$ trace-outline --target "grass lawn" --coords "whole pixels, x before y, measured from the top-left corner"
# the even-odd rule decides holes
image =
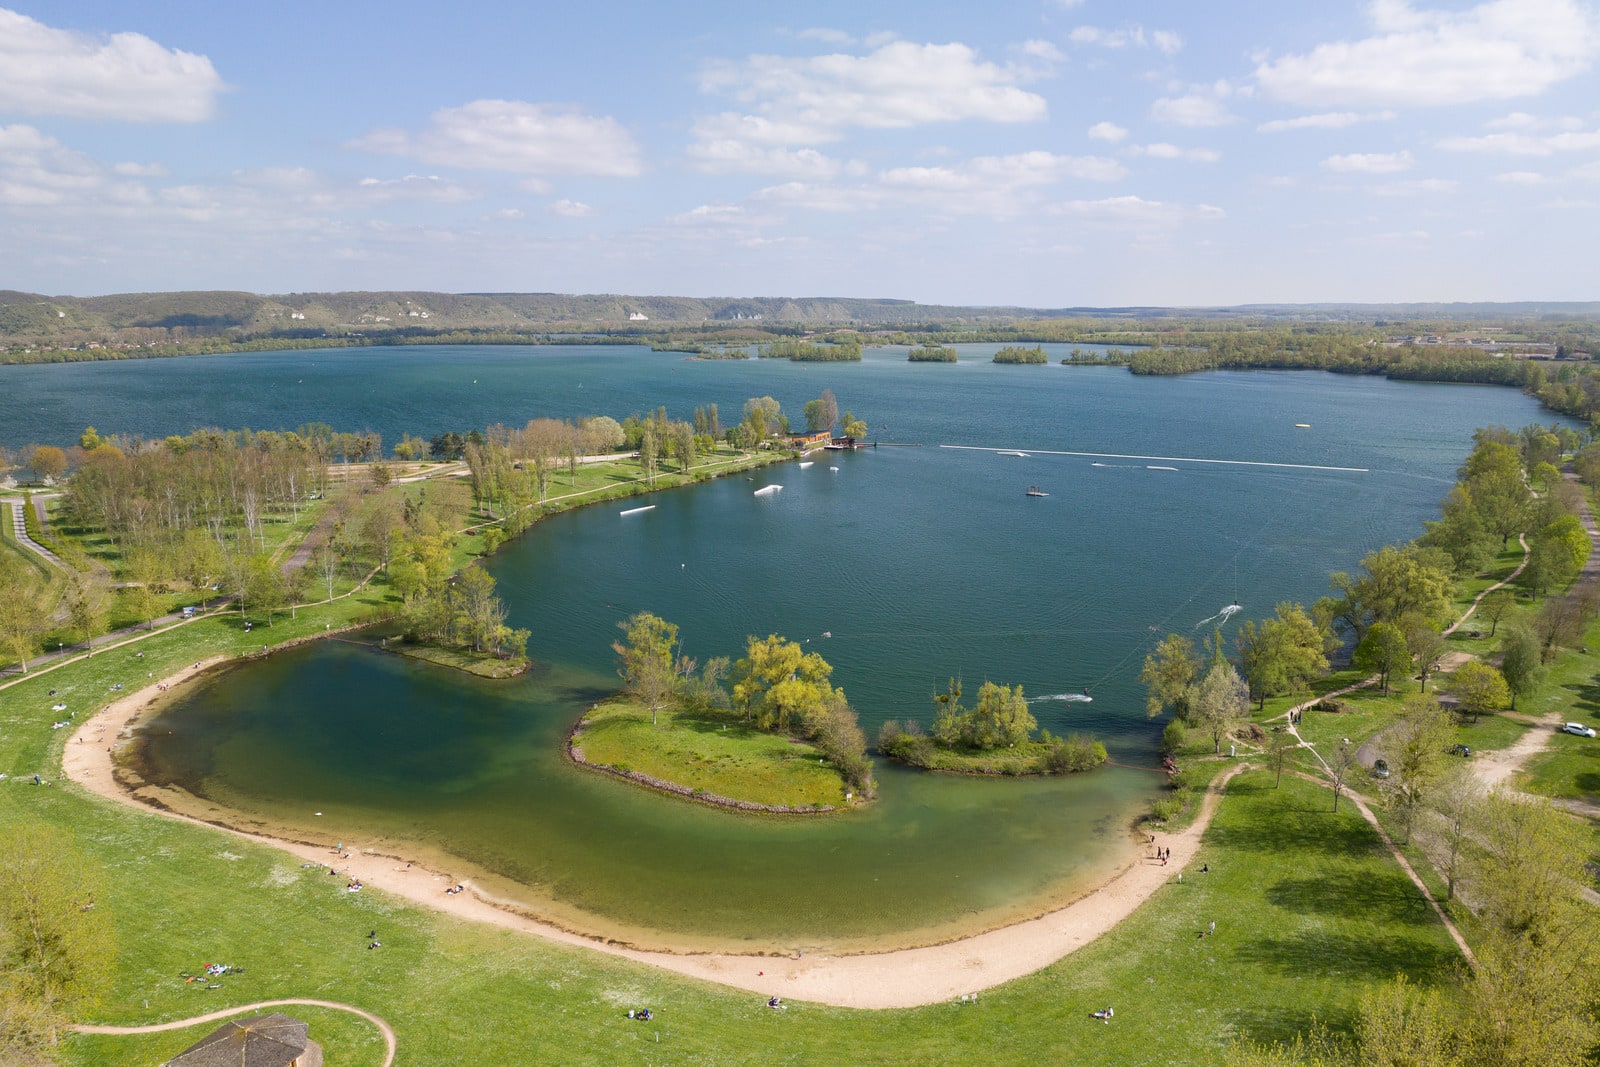
[[[503,659],[491,653],[474,653],[470,649],[450,648],[413,643],[405,640],[402,635],[387,638],[385,649],[394,653],[488,678],[501,679],[513,677],[527,670],[530,662],[525,655]]]
[[[664,709],[654,725],[646,708],[624,700],[599,705],[584,717],[582,734],[577,743],[588,762],[645,775],[715,796],[773,806],[804,807],[847,807],[845,779],[812,745],[750,727],[736,719]]]
[[[380,1014],[398,1029],[402,1063],[1060,1063],[1121,1065],[1216,1063],[1231,1040],[1285,1038],[1317,1021],[1345,1028],[1363,991],[1401,972],[1424,984],[1441,981],[1454,956],[1441,926],[1350,806],[1333,815],[1327,791],[1286,776],[1280,790],[1261,772],[1236,778],[1200,853],[1212,872],[1169,885],[1116,930],[1054,966],[986,993],[973,1005],[946,1004],[891,1012],[860,1012],[795,1003],[784,1014],[767,1011],[758,997],[512,933],[473,926],[394,903],[375,891],[352,896],[270,849],[85,797],[69,787],[0,790],[0,818],[36,818],[72,831],[107,875],[102,904],[115,918],[119,945],[114,988],[94,1020],[142,1024],[255,1000],[307,995],[350,1002]],[[210,1031],[204,1027],[169,1036],[68,1038],[61,1051],[66,1063],[108,1065],[154,1063]],[[331,1013],[289,1009],[309,1022],[334,1064],[375,1064],[382,1045],[365,1023]],[[216,959],[246,968],[217,991],[185,986],[177,974]],[[628,1021],[625,1009],[648,1005],[657,1012],[651,1025]],[[1109,1003],[1118,1013],[1109,1027],[1087,1017]],[[384,949],[364,949],[371,929],[377,929]],[[1215,937],[1198,936],[1215,919]]]

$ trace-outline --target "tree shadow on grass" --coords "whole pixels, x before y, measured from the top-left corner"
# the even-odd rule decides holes
[[[1303,805],[1284,806],[1279,811],[1246,819],[1232,819],[1212,826],[1207,833],[1207,843],[1218,847],[1260,852],[1360,856],[1368,854],[1379,844],[1376,835],[1365,823],[1335,815],[1331,810],[1331,799],[1327,807],[1308,808]]]
[[[1252,1007],[1238,1009],[1230,1013],[1233,1030],[1241,1041],[1268,1046],[1278,1043],[1289,1044],[1298,1035],[1308,1036],[1320,1026],[1338,1038],[1353,1034],[1356,1018],[1354,1011],[1333,1008],[1325,1014],[1317,1014],[1303,1009],[1268,1007],[1262,1008]]]
[[[1288,975],[1327,978],[1350,978],[1366,981],[1384,981],[1401,972],[1414,977],[1442,973],[1457,960],[1455,953],[1438,944],[1403,935],[1370,933],[1357,936],[1318,929],[1300,931],[1284,937],[1266,937],[1240,945],[1233,954],[1241,962],[1272,969]]]
[[[1591,681],[1587,683],[1575,683],[1562,687],[1576,696],[1572,707],[1588,713],[1591,717],[1600,716],[1600,685]]]
[[[1342,916],[1358,915],[1374,923],[1399,922],[1432,923],[1436,918],[1427,902],[1408,879],[1396,872],[1348,871],[1313,877],[1284,878],[1268,887],[1264,895],[1270,903],[1298,914],[1314,912]]]

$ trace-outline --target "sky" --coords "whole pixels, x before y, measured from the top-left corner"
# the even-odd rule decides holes
[[[262,293],[382,289],[711,296],[840,296],[1031,307],[1596,299],[1600,273],[1600,0],[1326,0],[1311,5],[1249,0],[808,3],[408,2],[0,2],[0,281],[0,287],[58,295],[237,288]]]

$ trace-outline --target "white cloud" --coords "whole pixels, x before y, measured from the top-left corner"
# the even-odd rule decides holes
[[[13,11],[0,8],[0,111],[18,114],[143,122],[199,122],[213,117],[217,95],[226,87],[207,57],[165,47],[138,33],[119,33],[103,39],[69,30],[56,29]]]
[[[392,179],[364,178],[358,184],[359,189],[369,199],[375,201],[389,201],[400,200],[442,203],[459,203],[477,199],[479,195],[472,190],[436,175],[413,175]]]
[[[833,28],[819,27],[812,27],[795,32],[794,36],[801,39],[816,40],[833,46],[847,46],[855,43],[855,38],[847,32]]]
[[[1495,175],[1493,180],[1504,184],[1527,185],[1535,185],[1547,183],[1548,179],[1540,173],[1528,171],[1515,171]]]
[[[1019,51],[1026,56],[1052,63],[1064,61],[1065,57],[1061,51],[1051,42],[1038,39],[1031,39],[1022,43],[1019,47]]]
[[[1190,205],[1148,200],[1132,195],[1094,200],[1078,200],[1055,205],[1051,213],[1092,222],[1148,228],[1168,228],[1192,221],[1208,221],[1224,218],[1226,213],[1220,208],[1204,204]]]
[[[1414,180],[1384,183],[1375,187],[1374,191],[1379,195],[1392,197],[1397,196],[1439,195],[1454,191],[1458,185],[1457,181],[1446,179],[1420,179]]]
[[[981,215],[1004,219],[1041,208],[1045,189],[1066,180],[1111,181],[1127,176],[1125,167],[1115,160],[1091,156],[1060,156],[1042,150],[1000,157],[978,157],[956,164],[891,168],[878,174],[872,182],[849,186],[801,182],[791,182],[762,189],[752,198],[758,202],[794,208],[834,213],[904,207],[916,207],[947,216]]]
[[[394,128],[377,129],[352,143],[352,147],[406,157],[434,165],[530,174],[633,176],[641,172],[638,147],[626,129],[613,118],[591,116],[572,106],[499,100],[479,100],[454,108],[444,108],[434,113],[430,126],[416,133]]]
[[[1490,120],[1484,124],[1486,128],[1497,130],[1557,130],[1570,131],[1581,130],[1584,125],[1583,120],[1574,116],[1547,117],[1537,116],[1523,112],[1514,112],[1496,119]]]
[[[1447,150],[1498,153],[1514,155],[1546,156],[1561,152],[1600,149],[1600,130],[1579,132],[1571,131],[1549,134],[1514,132],[1499,132],[1476,137],[1453,137],[1440,140],[1438,146]]]
[[[1147,33],[1143,26],[1135,24],[1116,29],[1106,29],[1085,25],[1075,27],[1067,37],[1074,44],[1087,45],[1114,49],[1153,46],[1166,55],[1175,54],[1183,48],[1183,41],[1177,33],[1164,30],[1157,30]]]
[[[518,208],[511,207],[500,209],[484,217],[486,221],[516,221],[525,218],[525,212]]]
[[[1157,159],[1186,160],[1201,162],[1217,162],[1221,157],[1220,153],[1212,149],[1197,147],[1184,148],[1168,143],[1157,142],[1143,146],[1131,146],[1130,150],[1135,154]]]
[[[1419,10],[1408,0],[1373,0],[1367,11],[1376,34],[1358,41],[1325,43],[1304,54],[1262,60],[1254,71],[1257,83],[1266,97],[1303,105],[1408,106],[1448,105],[1531,96],[1588,69],[1600,47],[1600,29],[1593,14],[1577,0],[1490,0],[1464,11]]]
[[[1158,121],[1189,127],[1212,127],[1228,124],[1236,119],[1221,102],[1217,94],[1210,92],[1193,92],[1180,97],[1160,98],[1152,105],[1151,116]]]
[[[1103,140],[1114,143],[1119,142],[1127,137],[1129,130],[1108,121],[1102,121],[1090,127],[1087,132],[1091,139]]]
[[[696,139],[685,152],[697,169],[711,173],[752,173],[813,180],[829,180],[839,171],[840,163],[813,148],[794,149],[784,146],[798,131],[757,117],[727,113],[700,121],[695,127]]]
[[[703,92],[728,94],[756,112],[748,118],[771,125],[762,138],[769,143],[816,143],[838,139],[847,128],[904,128],[930,123],[969,120],[1009,123],[1038,121],[1047,115],[1045,99],[1017,87],[1019,71],[980,60],[972,49],[962,44],[917,44],[896,41],[863,56],[840,54],[806,57],[755,55],[739,62],[714,62],[704,69],[699,86]]]
[[[168,175],[168,169],[160,163],[139,163],[131,162],[119,162],[113,166],[113,172],[121,176],[130,177],[164,177]]]
[[[1350,112],[1325,112],[1265,122],[1256,127],[1258,132],[1273,133],[1309,129],[1338,129],[1369,121],[1389,121],[1397,118],[1397,113],[1390,110],[1364,113]]]
[[[596,209],[586,203],[565,199],[560,199],[550,204],[547,209],[552,214],[565,217],[589,217],[597,214]]]
[[[1395,153],[1357,153],[1331,156],[1323,160],[1321,165],[1326,169],[1340,173],[1386,174],[1402,172],[1414,166],[1414,160],[1408,150]]]

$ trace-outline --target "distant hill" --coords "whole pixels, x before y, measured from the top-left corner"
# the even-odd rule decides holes
[[[1250,325],[1331,323],[1371,327],[1406,322],[1476,323],[1494,321],[1549,324],[1600,321],[1600,302],[1248,305],[1233,307],[1070,307],[1043,309],[1015,307],[926,305],[907,300],[836,297],[693,297],[534,293],[337,292],[264,295],[234,291],[201,291],[73,297],[0,290],[0,352],[7,362],[39,358],[106,358],[259,347],[420,342],[529,342],[560,336],[619,337],[650,341],[666,337],[741,344],[822,330],[849,329],[877,332],[928,330],[996,331],[1020,324],[1056,323],[1047,339],[1100,340],[1128,330],[1161,331],[1207,321]]]

